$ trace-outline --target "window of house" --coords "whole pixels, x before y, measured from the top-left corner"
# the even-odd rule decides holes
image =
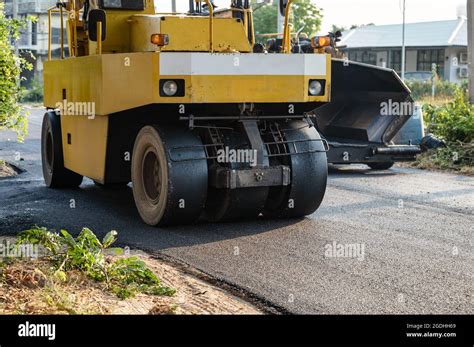
[[[365,51],[361,51],[363,50],[357,51],[350,51],[349,54],[349,60],[373,65],[377,65],[377,55],[375,52]]]
[[[29,44],[29,38],[30,40],[29,32],[27,28],[22,28],[20,31],[19,47],[20,46],[28,46]],[[26,15],[22,15],[21,14],[20,19],[25,20],[27,19]]]
[[[31,42],[32,46],[36,46],[37,44],[37,33],[38,35],[37,28],[37,22],[33,22],[32,24],[31,31]]]
[[[401,59],[402,53],[401,55],[401,50],[392,50],[390,54],[390,68],[391,68],[399,73],[401,72]]]
[[[438,75],[443,76],[444,72],[445,62],[445,49],[427,49],[423,50],[418,50],[417,59],[417,71],[432,71],[432,64],[437,64],[438,70],[437,68]]]

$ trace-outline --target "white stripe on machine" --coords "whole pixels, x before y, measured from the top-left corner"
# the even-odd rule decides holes
[[[326,55],[318,54],[232,54],[210,53],[194,53],[162,52],[160,55],[159,69],[162,76],[189,75],[282,75],[295,76],[299,75],[316,76],[326,76]]]

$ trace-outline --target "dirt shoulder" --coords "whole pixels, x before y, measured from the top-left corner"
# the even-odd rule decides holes
[[[139,293],[134,297],[122,300],[105,290],[102,284],[93,281],[78,272],[68,272],[67,280],[56,280],[50,276],[50,264],[42,258],[4,261],[0,269],[0,314],[265,314],[262,310],[236,296],[193,275],[141,251],[132,251],[129,256],[135,256],[144,262],[160,279],[162,284],[175,289],[175,294],[171,296],[161,296]],[[16,239],[2,237],[1,242],[13,243]]]
[[[467,176],[474,177],[474,167],[470,166],[463,166],[454,168],[452,167],[445,167],[437,164],[432,161],[429,157],[425,156],[426,157],[421,158],[414,162],[399,162],[394,165],[397,167],[412,168],[430,171],[447,173],[459,175],[463,175]]]

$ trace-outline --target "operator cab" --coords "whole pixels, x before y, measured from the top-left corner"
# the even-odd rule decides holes
[[[255,43],[250,4],[248,0],[233,0],[228,3],[229,7],[219,7],[211,0],[179,2],[178,12],[172,12],[166,1],[158,1],[148,0],[69,0],[67,8],[76,10],[77,16],[72,20],[68,20],[70,46],[73,46],[69,56],[83,56],[106,53],[142,52],[157,51],[196,51],[229,52],[251,52]],[[155,33],[171,38],[168,46],[157,46],[150,39]],[[97,38],[100,29],[101,40]]]

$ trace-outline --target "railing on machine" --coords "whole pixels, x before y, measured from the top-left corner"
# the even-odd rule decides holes
[[[205,2],[208,7],[209,13],[209,51],[212,53],[214,50],[213,42],[214,36],[214,9],[211,1],[209,0],[194,0],[197,2]]]
[[[291,53],[291,35],[289,21],[290,13],[291,9],[291,5],[293,1],[294,0],[288,0],[285,10],[285,14],[284,29],[282,46],[283,48],[283,53]]]
[[[70,40],[69,41],[68,49],[70,57],[77,56],[77,25],[76,20],[79,15],[79,11],[76,11],[75,5],[75,1],[70,2],[72,8],[67,9],[65,3],[59,2],[55,6],[48,8],[48,60],[50,61],[52,58],[52,13],[59,13],[60,19],[60,58],[64,60],[64,13],[66,13],[68,17],[69,35]]]
[[[62,59],[64,58],[63,39],[63,20],[62,5],[58,8],[57,6],[53,6],[48,9],[48,61],[51,61],[52,57],[52,13],[60,13],[60,21],[61,25],[60,30],[61,56],[61,60]]]
[[[68,45],[69,56],[75,56],[76,54],[77,41],[76,32],[76,23],[75,18],[71,18],[71,13],[76,14],[75,5],[73,0],[71,11],[65,10],[65,3],[59,2],[54,6],[48,8],[48,60],[51,60],[52,56],[52,19],[53,13],[59,13],[60,27],[60,36],[59,41],[61,49],[60,57],[64,60],[64,13],[68,14],[69,17],[68,24],[72,23],[72,28],[70,28],[69,32],[71,36],[72,40],[69,41],[74,43]],[[72,21],[69,19],[73,19]]]

